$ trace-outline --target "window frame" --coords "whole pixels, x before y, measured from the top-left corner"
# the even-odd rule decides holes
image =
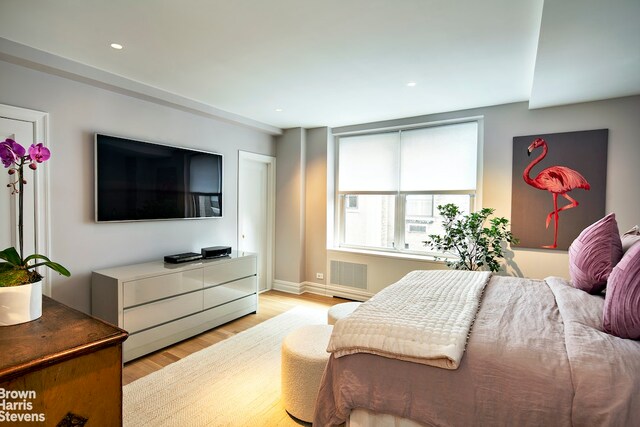
[[[466,118],[394,127],[390,128],[374,129],[363,131],[345,132],[334,134],[334,158],[335,162],[334,173],[335,194],[334,203],[334,228],[335,232],[333,249],[344,249],[366,253],[394,254],[399,255],[405,254],[413,258],[417,256],[427,259],[433,259],[433,257],[445,257],[449,255],[432,250],[420,251],[405,249],[406,219],[406,195],[469,195],[469,212],[474,212],[481,204],[481,195],[483,148],[483,116]],[[444,126],[465,123],[473,122],[477,123],[476,168],[476,188],[467,190],[417,191],[377,192],[340,192],[338,167],[339,157],[339,141],[341,137],[383,133],[394,131],[412,130],[437,126]],[[345,231],[345,216],[349,208],[346,207],[346,200],[349,195],[393,195],[395,199],[394,226],[394,236],[393,247],[389,248],[348,244],[344,243]]]

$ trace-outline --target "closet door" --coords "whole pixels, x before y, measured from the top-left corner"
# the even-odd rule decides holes
[[[272,288],[273,276],[273,262],[274,216],[273,209],[275,198],[273,187],[275,179],[275,158],[241,151],[239,155],[238,178],[238,250],[258,254],[257,267],[258,293]]]

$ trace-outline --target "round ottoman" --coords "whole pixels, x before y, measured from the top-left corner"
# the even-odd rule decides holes
[[[333,327],[329,325],[306,325],[295,330],[284,338],[281,349],[282,360],[281,379],[283,405],[287,412],[294,417],[307,422],[313,422],[315,404],[323,373],[329,359],[330,354],[326,351]]]
[[[349,302],[347,303],[343,303],[337,304],[331,307],[328,311],[328,324],[333,325],[339,320],[347,316],[353,312],[362,302]]]

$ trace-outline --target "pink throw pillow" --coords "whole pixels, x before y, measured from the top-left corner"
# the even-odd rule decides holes
[[[636,244],[630,248],[610,274],[606,291],[603,315],[603,328],[605,332],[623,338],[640,339],[640,244]]]
[[[605,288],[609,275],[614,267],[620,260],[622,256],[622,250],[621,241],[614,213],[611,213],[583,230],[570,246],[569,251],[569,270],[573,286],[592,294],[599,293]]]

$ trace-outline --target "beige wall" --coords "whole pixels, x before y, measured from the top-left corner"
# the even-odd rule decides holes
[[[640,222],[640,199],[637,188],[640,178],[640,119],[640,95],[603,101],[534,110],[529,110],[527,103],[518,103],[447,113],[336,128],[333,132],[371,129],[476,116],[484,116],[484,136],[482,198],[483,206],[496,208],[496,215],[510,217],[511,211],[512,137],[522,135],[561,132],[605,128],[609,129],[608,166],[606,206],[607,212],[615,212],[621,232]],[[306,192],[314,201],[307,203],[307,211],[313,206],[313,212],[306,213],[306,258],[306,269],[319,269],[325,256],[325,282],[315,279],[316,270],[308,271],[304,280],[317,283],[316,290],[331,286],[327,280],[327,269],[331,260],[364,263],[368,266],[369,292],[375,292],[414,269],[444,268],[442,264],[427,261],[401,260],[389,257],[356,254],[325,249],[327,240],[318,237],[325,228],[327,216],[331,217],[332,209],[324,209],[325,215],[319,214],[322,210],[316,195],[328,191],[326,185],[332,186],[332,174],[322,170],[321,165],[327,161],[326,147],[323,151],[319,137],[318,145],[311,148],[307,157]],[[568,256],[566,251],[519,249],[510,252],[511,259],[508,274],[538,278],[554,275],[568,277]],[[288,232],[282,228],[276,231],[279,235]],[[278,157],[278,168],[283,163]]]
[[[282,135],[276,138],[276,156],[277,160],[276,177],[276,226],[275,249],[275,280],[293,283],[302,283],[305,279],[305,202],[306,194],[305,183],[306,131],[301,128],[286,129]]]
[[[368,289],[365,293],[374,294],[388,285],[397,281],[409,272],[415,270],[426,270],[446,268],[446,265],[440,262],[395,257],[390,255],[373,255],[344,251],[327,250],[327,270],[330,271],[330,264],[331,260],[341,261],[358,264],[367,264]],[[329,281],[325,288],[327,294],[334,295],[344,295],[349,298],[356,299],[363,299],[358,297],[359,292],[350,290],[345,294],[338,289],[341,289]]]
[[[305,245],[306,258],[305,263],[305,281],[324,284],[326,279],[325,272],[326,261],[327,209],[327,145],[332,138],[329,129],[325,127],[307,130],[306,148],[307,152],[306,161],[306,186]],[[316,277],[317,272],[323,274],[324,280]]]

